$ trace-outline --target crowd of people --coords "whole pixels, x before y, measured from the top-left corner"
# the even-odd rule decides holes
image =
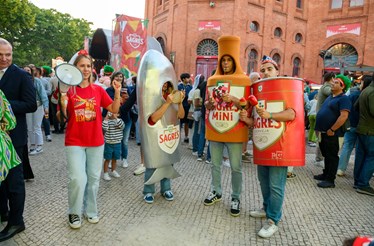
[[[116,171],[118,166],[125,168],[129,167],[128,154],[128,143],[132,131],[138,145],[142,147],[139,134],[138,110],[136,77],[127,83],[121,71],[116,71],[109,65],[104,66],[100,75],[94,71],[92,57],[85,51],[78,51],[71,62],[84,76],[79,86],[71,87],[66,94],[59,93],[58,80],[50,66],[37,67],[32,64],[20,68],[12,63],[13,46],[6,40],[0,38],[0,134],[1,138],[0,206],[1,222],[7,222],[6,226],[0,233],[0,243],[25,230],[23,215],[25,199],[25,182],[35,179],[28,156],[42,154],[44,141],[52,142],[52,134],[65,134],[65,146],[69,182],[68,187],[68,223],[73,230],[82,226],[82,215],[90,223],[96,224],[100,220],[97,203],[100,178],[108,182],[113,178],[119,178],[120,174]],[[231,93],[225,90],[225,81],[230,81],[232,88],[237,85],[235,75],[247,77],[239,85],[246,89],[258,80],[279,77],[279,65],[268,56],[264,56],[258,73],[254,72],[248,76],[242,73],[236,52],[223,52],[221,47],[218,66],[209,79],[197,74],[193,84],[190,73],[182,73],[177,88],[181,93],[181,100],[177,102],[177,116],[180,121],[172,123],[179,126],[184,137],[182,141],[199,161],[204,161],[211,166],[211,186],[203,204],[209,207],[222,200],[221,175],[221,166],[231,167],[231,185],[232,189],[230,213],[234,217],[240,215],[240,197],[242,190],[242,163],[252,163],[252,154],[247,150],[248,140],[251,144],[255,117],[268,121],[290,123],[298,117],[306,117],[307,140],[308,146],[316,148],[316,164],[323,162],[323,173],[314,176],[320,188],[334,188],[336,176],[344,176],[352,150],[356,149],[354,165],[354,187],[358,193],[374,196],[374,191],[369,182],[374,172],[374,83],[372,77],[367,77],[360,83],[351,88],[351,79],[341,74],[328,73],[324,74],[324,83],[319,90],[312,90],[306,85],[303,101],[305,112],[299,113],[289,104],[281,111],[271,111],[262,107],[254,107],[249,101],[240,105],[240,97],[249,97],[249,89]],[[258,234],[262,238],[270,238],[278,229],[278,224],[282,217],[282,210],[287,179],[296,177],[289,165],[271,165],[255,162],[263,200],[262,207],[249,213],[251,217],[267,219]],[[148,124],[154,126],[173,105],[176,96],[171,85],[164,82],[157,108],[148,118]],[[227,137],[232,129],[217,129],[212,124],[214,116],[222,107],[236,115],[236,127],[242,129],[238,137]],[[162,196],[169,201],[174,200],[169,177],[160,180]],[[145,166],[141,147],[141,162],[133,175],[144,174],[145,183],[156,170]],[[150,204],[154,202],[155,183],[143,185],[143,200]],[[341,148],[339,138],[345,138]],[[193,128],[192,141],[188,138]],[[221,84],[215,82],[217,75]],[[50,124],[55,128],[51,132]],[[221,86],[217,92],[217,84]]]

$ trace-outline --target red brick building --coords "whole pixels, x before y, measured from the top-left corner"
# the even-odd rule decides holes
[[[302,0],[156,0],[146,2],[145,18],[149,19],[148,34],[157,38],[163,47],[165,55],[174,63],[177,75],[185,72],[208,75],[217,63],[217,38],[222,35],[235,35],[241,37],[241,67],[248,73],[258,70],[262,55],[268,55],[280,63],[280,74],[308,78],[315,81],[320,82],[324,68],[358,65],[365,65],[374,66],[374,0],[318,0],[314,1]]]

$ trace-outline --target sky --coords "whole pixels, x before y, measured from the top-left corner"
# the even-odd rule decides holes
[[[144,12],[145,0],[106,0],[102,1],[88,0],[28,0],[33,4],[42,9],[56,9],[58,12],[70,14],[73,18],[82,18],[94,24],[90,27],[94,30],[98,28],[102,28],[112,30],[112,20],[115,18],[116,14],[121,14],[140,18],[144,18]]]

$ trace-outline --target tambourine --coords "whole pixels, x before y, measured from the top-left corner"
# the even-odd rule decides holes
[[[172,92],[173,98],[172,102],[175,104],[178,104],[182,102],[184,98],[182,96],[182,92],[178,90],[175,90]]]

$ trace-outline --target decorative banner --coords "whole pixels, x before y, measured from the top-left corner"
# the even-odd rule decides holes
[[[360,23],[355,23],[355,24],[337,25],[331,26],[327,26],[327,30],[326,35],[327,38],[337,34],[348,33],[354,34],[359,36],[360,35],[361,25]]]
[[[126,78],[130,78],[137,75],[138,70],[140,63],[140,61],[147,48],[147,44],[146,40],[147,35],[146,31],[148,20],[141,20],[141,19],[124,15],[116,17],[115,23],[115,27],[113,31],[112,38],[112,47],[111,64],[116,71],[121,70],[124,74]]]
[[[199,24],[198,30],[201,31],[205,30],[206,29],[212,29],[220,31],[221,29],[220,21],[200,21]]]

